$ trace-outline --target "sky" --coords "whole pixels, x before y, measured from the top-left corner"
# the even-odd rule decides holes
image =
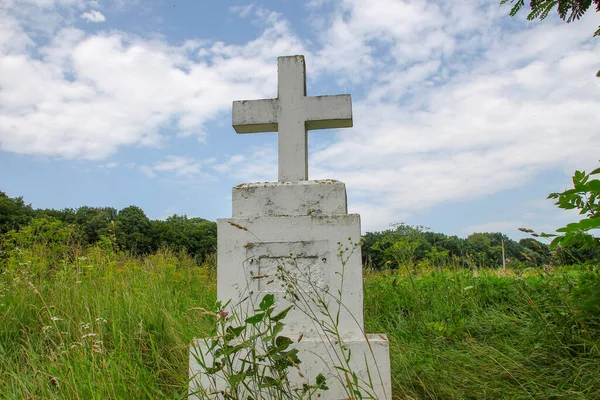
[[[577,219],[577,215],[560,210],[545,196],[568,188],[574,169],[590,171],[600,165],[600,79],[595,76],[600,67],[600,38],[592,38],[600,17],[592,8],[583,19],[567,25],[552,14],[544,21],[526,22],[526,10],[510,18],[510,7],[493,0],[311,0],[247,1],[148,0],[0,0],[0,189],[12,197],[21,196],[35,208],[76,208],[82,206],[141,207],[151,219],[162,219],[174,214],[213,219],[231,217],[231,187],[243,182],[277,181],[277,133],[237,135],[231,125],[231,101],[277,97],[277,56],[303,54],[306,61],[308,95],[352,94],[353,128],[309,132],[309,179],[337,179],[347,184],[349,211],[361,214],[363,232],[388,229],[393,222],[425,226],[436,232],[464,237],[474,232],[502,232],[513,238],[524,237],[519,227],[549,232]]]

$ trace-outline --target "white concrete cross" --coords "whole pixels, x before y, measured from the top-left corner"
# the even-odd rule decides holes
[[[233,101],[232,124],[237,133],[278,132],[278,159],[279,171],[278,178],[279,182],[292,181],[303,181],[308,180],[308,169],[307,130],[352,127],[351,95],[316,96],[306,97],[306,73],[304,57],[298,56],[278,57],[278,97],[273,99]]]

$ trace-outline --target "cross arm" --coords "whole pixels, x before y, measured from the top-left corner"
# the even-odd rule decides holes
[[[306,128],[309,130],[337,128],[345,128],[353,126],[351,99],[350,94],[344,95],[318,96],[305,97],[305,104],[307,115]]]
[[[269,132],[276,132],[278,129],[277,115],[279,104],[278,99],[266,99],[262,100],[256,100],[234,101],[232,109],[232,125],[236,132],[241,134],[246,133]]]

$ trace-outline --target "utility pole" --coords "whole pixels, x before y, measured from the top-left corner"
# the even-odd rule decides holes
[[[503,269],[506,270],[506,265],[505,250],[504,241],[502,238],[502,259]]]

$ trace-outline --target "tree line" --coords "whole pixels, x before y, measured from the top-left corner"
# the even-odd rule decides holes
[[[20,197],[11,198],[0,190],[0,247],[13,249],[36,240],[52,247],[56,257],[75,257],[77,246],[98,245],[138,255],[150,254],[165,246],[175,251],[185,251],[200,263],[217,250],[217,227],[215,222],[200,218],[191,218],[184,215],[174,215],[162,220],[150,220],[141,208],[131,205],[120,210],[110,207],[93,207],[85,206],[75,209],[34,209]],[[362,240],[363,265],[373,269],[393,269],[407,265],[414,266],[423,265],[441,268],[451,266],[470,268],[513,266],[545,267],[552,265],[566,265],[600,261],[600,240],[584,232],[578,233],[566,244],[554,249],[535,238],[527,238],[516,241],[501,233],[474,233],[465,238],[432,232],[422,226],[412,226],[401,223],[383,231],[366,233]]]
[[[76,209],[66,208],[61,210],[49,209],[33,209],[31,205],[26,204],[22,197],[11,198],[0,190],[0,234],[5,241],[15,241],[19,232],[27,231],[34,236],[47,236],[46,240],[54,242],[58,237],[82,245],[108,244],[119,250],[144,255],[157,251],[162,246],[167,246],[175,251],[184,250],[200,262],[208,255],[216,252],[217,223],[201,218],[191,218],[184,215],[174,215],[162,220],[150,220],[141,208],[134,206],[129,206],[120,210],[110,207],[94,207],[84,206]]]
[[[436,267],[456,266],[470,268],[493,267],[547,267],[553,265],[569,265],[600,261],[600,243],[597,238],[586,233],[579,233],[566,245],[551,250],[549,245],[534,238],[524,238],[516,241],[501,233],[474,233],[465,238],[432,232],[422,226],[412,226],[400,223],[387,230],[378,232],[367,232],[363,238],[362,252],[364,265],[376,269],[388,268],[393,269],[406,265],[414,266],[421,264]]]

